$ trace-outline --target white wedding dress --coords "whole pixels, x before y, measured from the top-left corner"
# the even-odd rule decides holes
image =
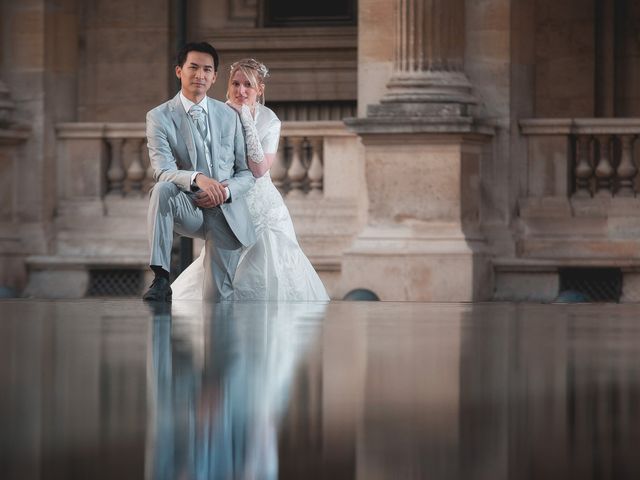
[[[298,244],[290,214],[281,196],[267,172],[264,176],[256,179],[255,185],[245,196],[252,221],[255,227],[257,239],[256,243],[243,250],[234,279],[234,299],[241,301],[328,301],[329,297],[318,275]],[[242,110],[241,117],[246,136],[248,161],[263,161],[264,153],[276,153],[280,134],[280,122],[274,112],[260,104],[256,104],[255,120],[246,108]],[[171,285],[174,300],[202,300],[204,271],[204,248],[200,255]]]

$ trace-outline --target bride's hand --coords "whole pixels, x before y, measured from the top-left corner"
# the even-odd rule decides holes
[[[252,117],[253,109],[246,104],[239,104],[229,101],[228,104],[239,113],[242,115],[247,115],[251,117]]]

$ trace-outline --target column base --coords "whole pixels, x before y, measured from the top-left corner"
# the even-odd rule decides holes
[[[367,111],[368,117],[389,116],[416,117],[467,117],[472,115],[471,109],[473,105],[477,104],[477,99],[473,96],[471,84],[463,72],[453,71],[423,71],[419,72],[407,72],[397,73],[388,84],[388,91],[380,101],[380,105],[369,105]]]
[[[419,118],[424,117],[428,118],[430,117],[437,118],[440,122],[442,117],[450,118],[467,118],[471,120],[471,113],[469,105],[460,103],[446,102],[434,102],[407,101],[403,102],[393,102],[370,105],[366,108],[368,117]]]

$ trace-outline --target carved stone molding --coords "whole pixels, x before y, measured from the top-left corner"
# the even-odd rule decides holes
[[[324,102],[355,101],[357,97],[357,27],[314,27],[302,28],[292,27],[290,28],[251,28],[213,29],[203,32],[201,36],[216,46],[221,58],[220,71],[226,75],[231,62],[247,56],[257,58],[268,66],[272,76],[267,80],[266,104],[273,102]],[[209,94],[215,98],[225,98],[226,83],[218,80]]]

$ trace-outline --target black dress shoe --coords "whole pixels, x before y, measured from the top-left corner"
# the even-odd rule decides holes
[[[170,283],[167,278],[158,276],[153,281],[149,289],[145,292],[143,296],[143,300],[147,301],[172,302],[172,291],[170,287]]]

